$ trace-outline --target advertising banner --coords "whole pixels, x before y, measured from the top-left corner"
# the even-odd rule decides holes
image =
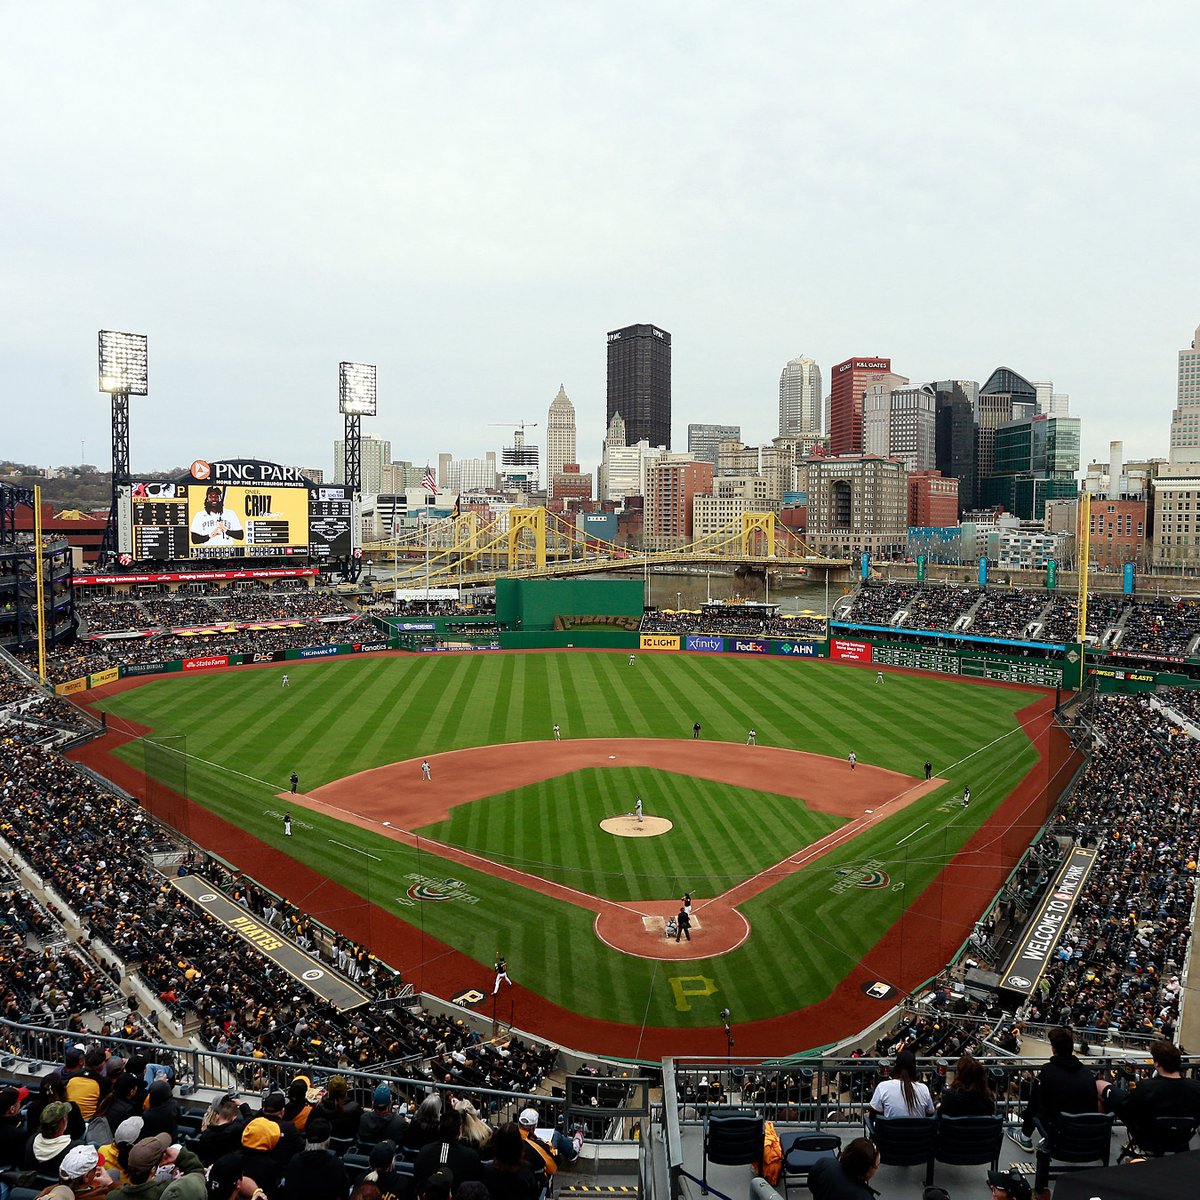
[[[86,690],[88,686],[87,676],[55,685],[55,692],[59,695],[71,695]]]
[[[978,585],[981,589],[986,588],[988,571],[988,560],[986,556],[980,556],[978,560]]]
[[[1047,564],[1047,568],[1046,585],[1047,589],[1052,590],[1056,588],[1057,584],[1058,565],[1055,559],[1048,559]]]
[[[243,655],[243,663],[256,664],[283,661],[286,656],[286,651],[282,650],[274,650],[276,651],[248,653]]]
[[[89,676],[88,688],[95,688],[111,682],[115,682],[120,676],[120,672],[119,668],[111,668],[100,672],[94,673]]]
[[[830,642],[830,658],[841,661],[870,663],[873,659],[873,648],[870,643],[832,638]]]
[[[870,556],[868,551],[862,551],[860,558],[860,576],[863,582],[868,581],[870,566]]]
[[[230,655],[214,655],[203,657],[191,658],[182,660],[182,668],[183,672],[216,668],[232,665]],[[240,661],[241,655],[232,656]]]
[[[766,639],[726,637],[726,652],[750,654],[768,654],[768,644]]]
[[[165,582],[194,582],[287,577],[288,578],[314,576],[320,574],[317,567],[308,568],[298,567],[294,568],[260,568],[241,570],[190,572],[133,573],[109,575],[75,575],[72,582],[77,586],[135,584]]]
[[[1037,913],[1025,929],[1001,977],[1001,989],[1031,994],[1049,963],[1064,929],[1096,859],[1097,851],[1074,848],[1066,859]]]
[[[823,643],[814,641],[785,641],[771,641],[771,653],[784,656],[795,657],[817,658],[822,657]]]
[[[1135,566],[1133,562],[1128,562],[1123,565],[1122,579],[1123,585],[1123,594],[1130,595],[1134,594],[1135,571]]]
[[[689,651],[710,652],[722,652],[725,648],[725,637],[717,635],[687,634],[685,641],[685,649]]]
[[[917,579],[918,583],[924,583],[926,576],[926,570],[927,556],[923,554],[919,554],[916,559],[917,567]]]
[[[425,632],[430,631],[434,631],[436,627],[434,623],[430,622],[416,623],[407,622],[399,623],[394,622],[392,627],[404,631],[420,631]]]
[[[301,648],[294,651],[286,651],[289,656],[303,659],[329,657],[338,655],[347,651],[348,647],[337,645],[322,645],[318,646]]]
[[[640,634],[640,648],[644,650],[665,650],[676,651],[681,648],[681,639],[679,635],[650,634]]]
[[[181,664],[177,661],[158,660],[126,664],[121,669],[124,676],[137,676],[177,671],[181,669]]]
[[[389,648],[388,640],[358,643],[352,647],[353,651],[357,653],[367,653],[385,650]]]

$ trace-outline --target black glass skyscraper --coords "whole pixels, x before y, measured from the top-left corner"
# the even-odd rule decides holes
[[[652,446],[671,447],[671,334],[657,327],[646,323],[611,331],[607,335],[607,422],[619,411],[625,423],[627,445],[633,445],[644,438]]]

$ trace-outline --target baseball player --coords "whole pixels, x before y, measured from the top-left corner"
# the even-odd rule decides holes
[[[640,796],[635,796],[635,813],[636,819],[639,825],[643,823],[643,804]]]
[[[561,736],[560,727],[557,723],[553,725],[553,736],[555,741],[561,741]]]
[[[285,837],[292,837],[292,819],[290,813],[285,813],[283,819],[283,827]]]
[[[431,766],[428,760],[423,760],[421,765],[422,781],[431,780]]]
[[[507,973],[506,959],[501,955],[499,955],[494,967],[495,973],[495,978],[493,990],[493,995],[497,994],[503,981],[511,988],[512,982]]]

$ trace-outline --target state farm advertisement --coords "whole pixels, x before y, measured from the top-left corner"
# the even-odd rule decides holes
[[[185,659],[182,663],[182,671],[192,671],[224,667],[230,664],[230,657],[226,656],[213,656]]]
[[[873,660],[873,646],[869,643],[837,639],[830,639],[830,657],[835,660],[869,663]]]

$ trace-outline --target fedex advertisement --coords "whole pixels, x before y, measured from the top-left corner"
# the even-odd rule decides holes
[[[766,639],[742,638],[726,638],[726,649],[738,653],[765,654],[769,651]]]

